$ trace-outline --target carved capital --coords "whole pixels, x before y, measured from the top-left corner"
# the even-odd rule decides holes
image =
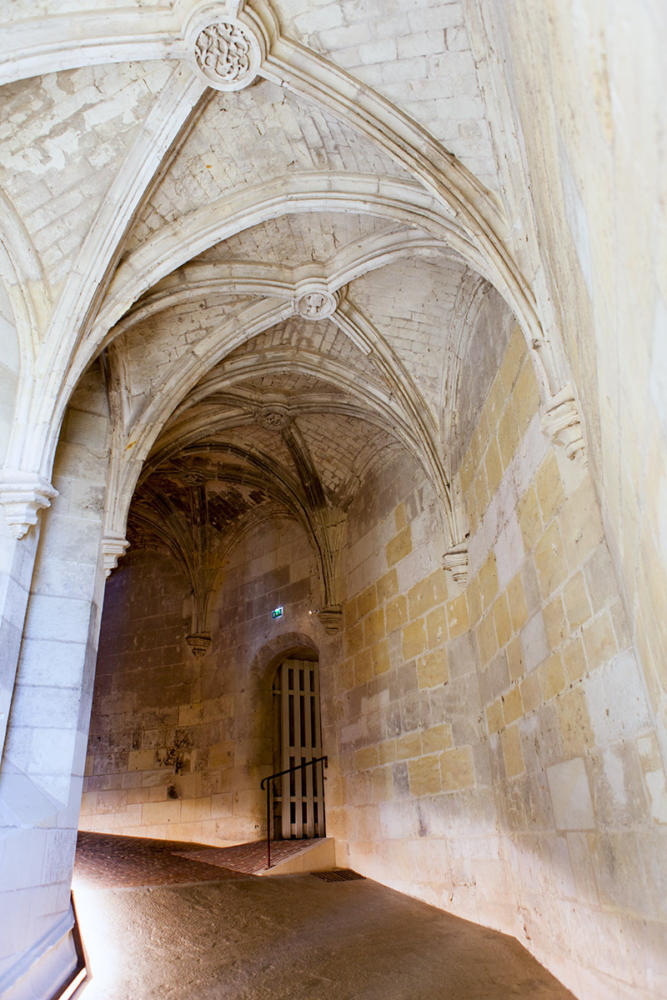
[[[579,412],[571,385],[567,385],[553,396],[550,404],[542,418],[542,429],[545,434],[549,435],[555,444],[563,446],[569,459],[573,459],[579,451],[583,450],[585,446]]]
[[[106,577],[110,575],[111,571],[117,567],[119,558],[123,556],[129,546],[128,540],[122,536],[116,535],[107,535],[102,538],[103,563]]]
[[[5,517],[11,532],[18,539],[22,538],[37,521],[39,510],[49,507],[52,499],[57,496],[58,492],[49,481],[35,473],[6,470],[0,473],[0,502],[4,509]]]
[[[186,641],[190,647],[194,656],[201,659],[209,650],[211,643],[211,636],[209,632],[200,632],[198,633],[192,633],[186,636]]]
[[[342,620],[343,614],[341,605],[332,605],[318,611],[317,613],[320,621],[328,634],[334,634],[338,632],[342,625]]]
[[[451,547],[445,552],[443,559],[443,564],[446,571],[450,572],[455,583],[466,585],[467,581],[468,569],[468,542],[465,540]]]

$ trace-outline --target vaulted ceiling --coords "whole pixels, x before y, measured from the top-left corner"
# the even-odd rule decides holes
[[[136,487],[130,533],[136,543],[161,536],[178,547],[204,518],[221,539],[277,511],[299,519],[323,549],[332,521],[343,517],[373,466],[405,447],[414,455],[440,495],[452,542],[466,531],[451,488],[467,425],[458,412],[475,410],[493,374],[488,365],[466,362],[482,306],[492,301],[489,339],[504,343],[511,308],[526,327],[534,322],[530,295],[504,241],[511,229],[500,197],[499,167],[461,3],[388,0],[324,3],[305,0],[150,3],[104,5],[104,18],[79,0],[36,4],[16,2],[6,11],[4,117],[0,133],[0,182],[13,228],[8,281],[23,288],[25,303],[15,322],[23,360],[16,392],[33,432],[31,441],[9,440],[9,462],[18,467],[32,451],[34,472],[47,475],[64,406],[81,373],[100,361],[108,381],[113,417],[112,487],[106,533],[120,540]]]

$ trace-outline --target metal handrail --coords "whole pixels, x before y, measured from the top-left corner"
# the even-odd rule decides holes
[[[267,843],[267,868],[271,868],[271,793],[272,787],[271,782],[276,779],[295,772],[318,763],[323,763],[322,778],[322,826],[324,831],[323,835],[326,836],[326,819],[324,801],[324,768],[328,768],[328,756],[325,755],[312,759],[276,773],[262,779],[260,787],[263,791],[266,786]]]

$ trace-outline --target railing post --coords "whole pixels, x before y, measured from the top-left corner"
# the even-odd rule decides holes
[[[271,812],[270,805],[271,781],[270,778],[267,784],[266,812],[267,814],[267,869],[271,867]]]
[[[291,767],[283,771],[277,772],[266,778],[262,779],[260,785],[263,790],[266,786],[267,800],[266,810],[267,820],[267,869],[271,867],[271,797],[273,780],[287,774],[291,774],[310,766],[313,766],[313,774],[315,774],[315,765],[321,763],[321,787],[323,836],[326,836],[326,825],[324,779],[324,767],[328,767],[328,756],[324,755]]]

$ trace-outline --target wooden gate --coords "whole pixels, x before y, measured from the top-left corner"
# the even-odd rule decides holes
[[[322,755],[319,698],[318,662],[289,659],[283,662],[278,669],[273,687],[275,728],[274,734],[279,770],[286,770],[307,762]],[[275,781],[276,790],[273,819],[274,836],[280,829],[283,839],[320,837],[324,835],[323,777],[321,764],[317,764],[283,776]]]

